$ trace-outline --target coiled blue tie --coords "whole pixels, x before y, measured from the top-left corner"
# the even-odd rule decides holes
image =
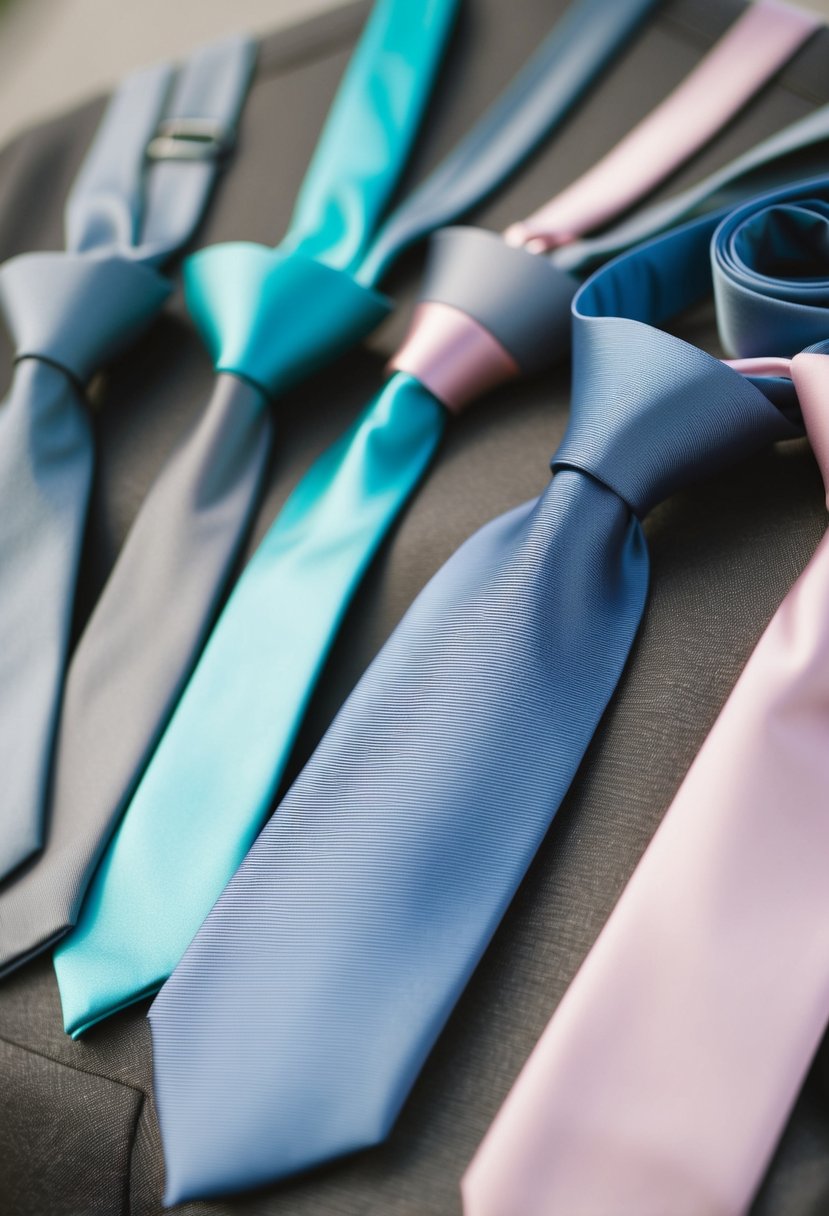
[[[262,833],[151,1009],[157,1098],[171,1202],[273,1180],[385,1138],[435,1039],[489,941],[569,786],[627,660],[648,596],[648,555],[640,519],[656,502],[698,478],[710,476],[774,441],[801,434],[792,388],[779,380],[749,382],[711,356],[654,327],[716,288],[725,333],[737,312],[763,298],[770,325],[782,313],[780,354],[813,340],[813,264],[797,238],[823,227],[829,178],[763,196],[726,219],[703,218],[616,260],[589,280],[574,300],[573,414],[545,493],[488,524],[465,543],[427,586],[342,709],[309,763]],[[766,236],[785,214],[796,227],[782,280],[765,274]]]

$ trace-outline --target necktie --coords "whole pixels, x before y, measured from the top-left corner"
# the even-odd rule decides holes
[[[825,928],[827,632],[829,552],[826,537],[770,623],[613,913],[517,1081],[464,1179],[467,1216],[555,1215],[734,1216],[747,1210],[829,1020],[829,945]],[[718,232],[716,256],[730,267],[718,290],[726,342],[743,323],[760,325],[772,349],[788,355],[829,327],[822,247],[829,219],[828,182],[797,197],[738,212]],[[829,478],[829,354],[810,352],[765,363],[750,358],[745,366],[759,374],[791,374],[823,480]],[[752,325],[750,350],[759,338]]]
[[[66,658],[76,578],[94,460],[92,435],[83,388],[100,366],[137,338],[161,307],[171,288],[156,268],[187,240],[200,218],[216,174],[218,154],[232,133],[253,63],[253,45],[236,38],[201,51],[176,75],[166,64],[133,75],[121,87],[110,105],[70,196],[66,211],[66,252],[17,256],[0,268],[0,304],[17,348],[13,383],[0,409],[0,563],[3,575],[0,603],[0,765],[3,776],[3,829],[0,835],[0,878],[21,865],[42,842],[43,808],[55,722]]]
[[[62,935],[74,922],[92,872],[204,641],[256,500],[273,426],[266,401],[358,340],[385,316],[390,303],[373,288],[376,278],[411,241],[497,185],[571,106],[655,0],[625,0],[597,22],[604,0],[580,0],[520,77],[442,167],[376,231],[416,133],[458,0],[379,0],[349,67],[299,195],[290,230],[278,250],[242,243],[214,247],[199,254],[184,273],[189,304],[219,373],[215,394],[197,427],[171,459],[145,501],[81,640],[68,673],[56,747],[45,849],[33,868],[0,894],[0,972],[11,969]],[[175,590],[175,611],[169,611],[171,588]]]
[[[427,292],[430,303],[394,363],[402,368],[344,438],[317,462],[299,485],[245,571],[226,608],[93,881],[76,930],[54,958],[67,1030],[77,1035],[104,1016],[155,990],[171,971],[252,842],[271,805],[302,716],[338,626],[366,566],[423,473],[442,435],[446,414],[440,402],[458,408],[502,376],[541,367],[555,346],[554,332],[565,348],[573,277],[487,233],[465,229],[442,234]],[[727,74],[730,88],[720,122],[780,59],[783,33],[793,35],[789,48],[804,34],[799,14],[790,25],[790,10],[753,8],[679,90],[689,106]],[[608,196],[619,173],[620,157],[612,152],[607,167],[589,174],[587,202],[594,196],[597,172]],[[742,63],[743,37],[754,49],[751,74],[733,88],[731,61]],[[625,163],[651,165],[635,132],[626,141]],[[676,103],[672,97],[664,109],[676,157]],[[172,879],[186,859],[191,875],[185,892]],[[646,151],[661,124],[652,117],[644,124]],[[704,135],[694,126],[684,150],[688,155]],[[620,198],[628,206],[632,190],[627,177]],[[481,319],[485,328],[465,324],[469,312]],[[709,108],[704,133],[710,136],[715,121]]]
[[[383,1139],[556,812],[620,676],[645,606],[649,561],[640,519],[656,501],[780,438],[797,434],[791,396],[777,380],[765,392],[701,351],[652,327],[711,289],[707,248],[718,218],[704,217],[617,260],[590,280],[574,301],[572,414],[549,488],[537,499],[495,520],[466,542],[427,586],[342,709],[308,765],[257,840],[151,1009],[157,1099],[171,1200],[272,1179]]]

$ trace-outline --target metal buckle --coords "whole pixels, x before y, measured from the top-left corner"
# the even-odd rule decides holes
[[[217,120],[202,118],[173,118],[161,122],[154,137],[147,146],[146,155],[150,160],[211,161],[220,159],[230,151],[233,143],[233,133]]]

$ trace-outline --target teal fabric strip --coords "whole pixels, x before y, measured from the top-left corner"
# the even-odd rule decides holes
[[[280,249],[286,252],[299,252],[341,270],[352,271],[360,262],[407,161],[427,103],[460,0],[382,0],[375,7],[343,79],[298,196],[290,227]]]
[[[409,157],[460,0],[378,0],[345,73],[299,193],[289,231],[276,249],[244,242],[217,245],[201,251],[184,264],[184,283],[187,306],[213,358],[216,371],[234,374],[255,384],[267,396],[273,396],[357,343],[386,317],[392,303],[370,287],[357,284],[355,273]]]

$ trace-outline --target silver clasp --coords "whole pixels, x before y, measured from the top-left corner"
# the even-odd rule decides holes
[[[209,161],[220,159],[231,150],[233,142],[232,132],[217,120],[201,118],[173,118],[161,122],[154,137],[147,146],[146,155],[151,160]]]

